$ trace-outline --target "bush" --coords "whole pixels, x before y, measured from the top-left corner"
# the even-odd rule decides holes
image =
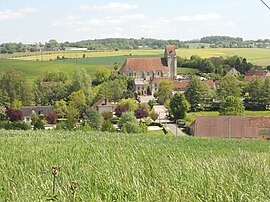
[[[7,121],[0,121],[0,129],[5,129],[9,122]]]
[[[141,131],[140,126],[138,121],[132,112],[128,112],[124,113],[119,121],[118,126],[120,128],[121,132],[130,133],[137,133]]]
[[[113,117],[113,113],[111,112],[103,112],[102,115],[105,121],[106,120],[111,120]]]
[[[86,111],[85,116],[85,117],[87,120],[90,127],[94,129],[99,130],[102,124],[102,116],[94,109],[90,108],[90,109]]]
[[[127,112],[126,108],[121,106],[117,106],[117,108],[115,110],[115,114],[117,117],[121,117],[123,113]]]
[[[34,130],[41,129],[45,129],[43,121],[40,119],[38,119],[34,125]]]
[[[102,123],[101,130],[101,131],[114,132],[116,131],[115,127],[113,125],[110,120],[106,120]]]
[[[58,117],[56,113],[54,112],[49,113],[46,117],[46,121],[50,124],[54,124],[56,121]]]
[[[137,119],[140,119],[148,116],[148,114],[144,109],[140,108],[141,109],[136,109],[135,111],[135,115]]]
[[[14,121],[22,121],[23,119],[23,115],[22,111],[14,109],[8,109],[7,112],[7,116],[9,119],[9,120],[13,122]]]
[[[111,120],[112,124],[118,124],[120,119],[119,117],[112,117]]]
[[[32,128],[27,124],[23,122],[9,122],[5,127],[6,130],[28,130]]]

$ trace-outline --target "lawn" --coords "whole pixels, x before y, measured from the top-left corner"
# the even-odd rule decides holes
[[[179,67],[178,69],[177,67],[177,74],[195,74],[200,72],[198,69],[192,68]]]
[[[219,112],[217,111],[203,111],[201,112],[192,112],[188,113],[186,118],[183,120],[185,121],[187,125],[189,125],[195,120],[197,116],[219,116]],[[246,116],[270,116],[270,111],[245,111],[243,115]]]
[[[123,134],[94,132],[32,131],[21,132],[9,131],[0,131],[0,172],[1,176],[0,191],[0,201],[44,201],[54,198],[55,201],[71,201],[70,182],[77,179],[79,183],[76,194],[77,201],[270,201],[270,172],[269,168],[270,160],[270,143],[253,140],[201,139],[189,137],[183,138],[161,135]],[[55,196],[52,192],[52,165],[62,166],[56,179]]]

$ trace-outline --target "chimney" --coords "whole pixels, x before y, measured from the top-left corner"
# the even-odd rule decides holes
[[[106,99],[104,99],[104,105],[107,105],[108,104],[108,100]]]

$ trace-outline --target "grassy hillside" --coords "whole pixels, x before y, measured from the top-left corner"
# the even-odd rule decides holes
[[[178,138],[170,136],[148,135],[133,135],[87,132],[60,132],[52,131],[43,132],[39,131],[15,132],[0,131],[0,171],[1,175],[0,196],[0,201],[44,201],[52,197],[52,165],[60,165],[61,169],[56,181],[56,195],[57,201],[71,201],[71,193],[69,188],[71,181],[78,180],[77,201],[268,201],[270,197],[269,191],[270,185],[270,173],[269,166],[270,162],[269,143],[252,140],[197,139],[193,138]]]
[[[74,52],[65,53],[63,52],[51,53],[43,56],[43,62],[40,61],[40,55],[33,55],[26,57],[18,57],[8,60],[0,60],[0,72],[4,71],[10,67],[23,72],[31,79],[35,79],[45,71],[64,71],[71,75],[76,67],[84,67],[90,74],[94,75],[95,69],[100,66],[108,67],[109,68],[113,68],[114,63],[123,64],[126,58],[131,57],[135,58],[142,57],[162,57],[164,50],[122,50],[124,51],[101,52],[74,53]],[[253,48],[249,49],[177,49],[177,55],[184,58],[188,58],[192,55],[198,55],[202,57],[223,56],[223,57],[237,55],[242,57],[246,57],[249,61],[255,64],[260,65],[266,66],[270,65],[270,49],[264,49]],[[61,58],[64,54],[67,57],[74,59],[59,60],[55,61],[48,61],[51,59],[55,59],[58,54]],[[195,70],[191,69],[179,69],[179,73],[194,73]],[[82,54],[86,54],[86,58],[82,58]],[[5,55],[11,58],[15,55]],[[37,58],[39,61],[36,61]]]

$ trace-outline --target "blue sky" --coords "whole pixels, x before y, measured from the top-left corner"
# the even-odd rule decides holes
[[[217,35],[223,35],[243,37],[245,39],[259,39],[270,38],[270,11],[264,6],[260,0],[186,0],[173,0],[169,1],[159,0],[141,0],[119,1],[101,0],[98,1],[86,0],[9,0],[0,4],[0,43],[7,42],[22,42],[27,43],[44,42],[50,39],[55,39],[62,42],[67,41],[76,41],[86,39],[90,39],[114,37],[134,38],[147,37],[162,39],[177,39],[184,40],[197,39],[204,36]],[[270,0],[265,0],[266,3],[270,5]]]

